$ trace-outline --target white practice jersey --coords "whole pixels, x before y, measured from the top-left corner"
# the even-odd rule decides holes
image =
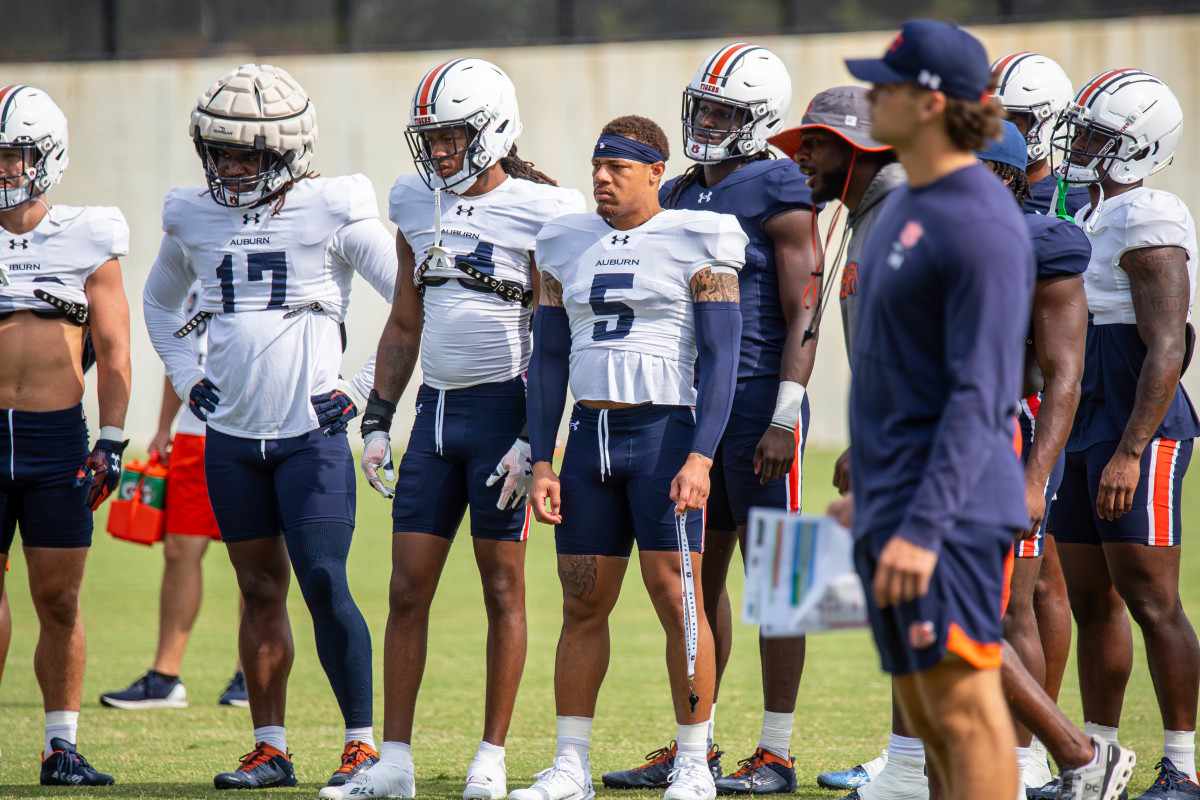
[[[531,310],[504,300],[484,287],[469,288],[456,279],[467,277],[458,268],[431,268],[425,273],[424,314],[420,360],[425,384],[435,389],[447,390],[509,380],[526,371],[531,349],[530,326]],[[537,233],[545,223],[564,214],[580,212],[585,208],[582,195],[577,191],[509,177],[485,195],[466,197],[443,192],[441,199],[441,247],[454,257],[497,279],[515,281],[528,291],[531,285],[530,266]],[[389,197],[390,216],[413,251],[418,267],[435,243],[434,195],[414,173],[398,178]]]
[[[85,284],[89,276],[105,262],[127,255],[129,244],[129,230],[121,211],[111,207],[74,207],[57,205],[52,207],[34,229],[24,234],[11,234],[0,227],[0,315],[22,310],[51,314],[57,310],[51,305],[33,294],[38,288],[62,300],[86,306]]]
[[[1094,220],[1087,218],[1091,206],[1085,206],[1076,213],[1076,221],[1088,234],[1092,252],[1084,281],[1089,310],[1096,324],[1137,324],[1127,273],[1120,266],[1120,258],[1129,250],[1158,246],[1179,246],[1186,250],[1190,288],[1189,307],[1195,294],[1198,256],[1195,224],[1186,206],[1177,196],[1164,191],[1140,187],[1104,200],[1099,217]]]
[[[546,225],[537,238],[538,268],[559,282],[571,329],[570,388],[576,400],[695,405],[694,370],[697,355],[690,279],[704,267],[737,271],[743,266],[748,239],[735,216],[704,211],[664,210],[636,229],[616,231],[595,213],[566,216]]]
[[[196,436],[205,436],[207,426],[187,408],[188,397],[182,397],[184,404],[178,417],[176,432]],[[207,338],[208,320],[200,322],[191,334],[197,358],[196,367],[202,371],[207,357]],[[183,307],[184,319],[191,319],[199,310],[200,290],[200,281],[195,281],[189,289]]]
[[[280,213],[273,214],[274,201],[254,208],[226,208],[215,203],[202,188],[171,190],[163,205],[163,242],[144,289],[145,316],[150,337],[177,392],[186,400],[194,383],[207,376],[217,388],[220,401],[207,424],[222,433],[245,438],[290,438],[319,427],[310,398],[335,388],[341,360],[340,322],[346,317],[353,272],[357,271],[390,302],[397,272],[393,240],[378,218],[374,191],[365,176],[302,179],[287,191]],[[194,334],[178,339],[173,333],[186,322],[182,308],[190,284],[198,278],[200,285],[199,310],[213,313],[208,325],[208,358],[199,368]]]

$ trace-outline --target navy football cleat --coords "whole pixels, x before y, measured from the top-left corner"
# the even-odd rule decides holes
[[[40,774],[40,784],[46,786],[93,786],[114,784],[113,776],[99,772],[76,750],[76,745],[60,738],[51,738],[52,752],[43,758]]]
[[[244,672],[238,669],[219,699],[219,705],[227,706],[248,707],[249,705]]]
[[[1169,758],[1164,756],[1155,766],[1160,771],[1157,780],[1146,792],[1139,796],[1136,800],[1200,800],[1200,785],[1193,781],[1184,773],[1175,767]]]
[[[798,789],[794,767],[794,758],[783,759],[770,751],[760,747],[750,757],[739,762],[739,769],[730,775],[716,781],[716,792],[721,795],[742,794],[793,793]]]
[[[257,742],[255,749],[241,758],[241,766],[235,771],[216,774],[214,784],[216,789],[248,789],[296,786],[297,782],[289,755],[262,742]]]
[[[674,768],[675,757],[677,748],[673,740],[669,746],[647,754],[645,764],[631,769],[609,772],[602,775],[603,786],[613,789],[664,789],[670,785],[669,775]],[[708,765],[715,781],[721,777],[720,757],[724,754],[714,745],[708,755]]]

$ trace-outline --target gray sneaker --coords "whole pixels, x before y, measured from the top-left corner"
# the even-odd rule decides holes
[[[1096,736],[1091,736],[1098,754],[1095,763],[1083,767],[1067,768],[1061,771],[1059,788],[1056,800],[1117,800],[1131,777],[1137,759],[1133,751],[1108,742]]]

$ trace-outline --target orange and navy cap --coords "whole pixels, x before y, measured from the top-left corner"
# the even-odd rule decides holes
[[[888,150],[890,146],[881,143],[870,137],[870,110],[865,87],[844,86],[825,90],[814,97],[804,114],[800,126],[788,129],[768,138],[768,142],[779,149],[790,158],[794,157],[806,130],[823,129],[834,133],[853,146],[861,150],[876,152]]]

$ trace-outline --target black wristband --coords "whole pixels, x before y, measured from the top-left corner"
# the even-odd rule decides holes
[[[130,440],[126,440],[119,442],[115,440],[105,439],[98,439],[95,445],[95,449],[103,449],[117,454],[121,456],[128,445]]]
[[[396,411],[396,404],[382,399],[376,390],[372,389],[369,395],[366,407],[360,426],[360,431],[364,439],[370,433],[376,431],[390,432],[390,428]]]

